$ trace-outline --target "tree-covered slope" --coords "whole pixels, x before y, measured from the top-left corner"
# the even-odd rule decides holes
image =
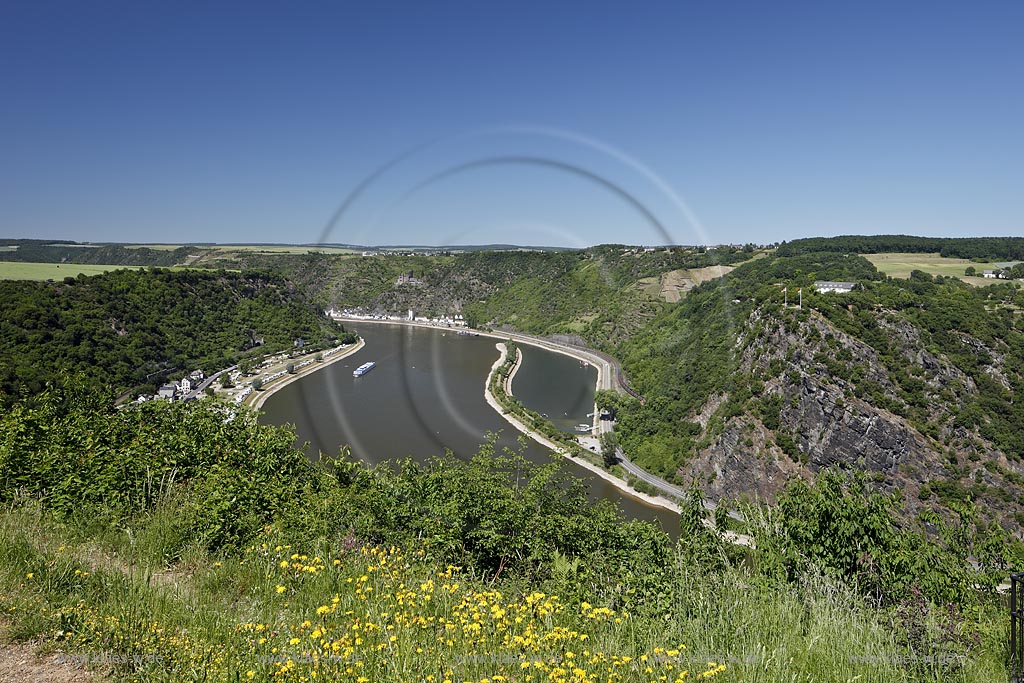
[[[201,253],[204,249],[184,246],[173,249],[154,249],[147,247],[128,247],[116,244],[92,246],[71,242],[50,242],[42,240],[18,239],[0,239],[0,261],[10,261],[52,263],[66,262],[80,264],[168,267],[185,263],[190,255]]]
[[[258,273],[200,272],[195,271],[175,272],[160,269],[144,271],[117,271],[98,276],[73,278],[51,283],[16,281],[0,281],[0,389],[12,398],[24,390],[36,394],[47,382],[63,372],[81,374],[118,393],[142,385],[151,385],[174,373],[182,373],[198,367],[210,371],[226,367],[235,357],[263,341],[269,349],[290,346],[295,338],[319,343],[340,333],[340,327],[328,320],[292,284],[278,276]]]
[[[826,238],[821,237],[800,239],[780,244],[777,254],[786,256],[827,251],[858,254],[885,253],[938,253],[942,256],[970,259],[1011,261],[1024,259],[1024,237],[937,238],[903,235],[878,235],[872,236],[851,235]]]
[[[622,363],[646,402],[624,400],[619,410],[622,443],[641,466],[682,481],[695,481],[720,496],[760,495],[771,498],[787,478],[834,466],[869,470],[879,483],[911,495],[911,506],[954,506],[976,501],[999,518],[1024,520],[1019,494],[1024,480],[1024,442],[1017,427],[1024,422],[1024,409],[1014,396],[1024,385],[1024,324],[1019,313],[1024,297],[1011,283],[976,289],[955,279],[916,273],[908,280],[885,279],[862,257],[829,252],[766,258],[741,267],[723,279],[703,285],[620,347]],[[815,280],[857,281],[859,289],[847,294],[818,294],[812,285]],[[790,307],[784,307],[782,287],[788,287]],[[802,287],[803,308],[794,307]]]
[[[647,250],[619,245],[607,245],[579,251],[546,252],[536,251],[477,251],[451,255],[342,257],[317,254],[297,256],[249,256],[242,265],[273,269],[306,288],[323,306],[379,314],[404,315],[409,310],[428,317],[461,312],[474,325],[512,328],[536,334],[573,334],[607,351],[655,316],[665,302],[639,288],[639,281],[669,272],[739,263],[752,257],[752,250],[727,247],[712,250],[676,247]]]

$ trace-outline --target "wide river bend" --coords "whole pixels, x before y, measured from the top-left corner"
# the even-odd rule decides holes
[[[498,354],[494,338],[459,334],[453,330],[397,325],[348,323],[366,341],[365,347],[356,353],[281,388],[264,402],[262,420],[270,424],[294,424],[300,442],[308,442],[308,453],[335,457],[343,445],[349,445],[354,457],[371,464],[408,457],[421,461],[449,450],[462,459],[470,457],[491,434],[498,434],[498,445],[523,450],[524,457],[537,463],[550,461],[551,451],[522,436],[486,403],[483,394],[485,379]],[[513,392],[529,408],[548,415],[558,427],[570,432],[574,424],[590,422],[597,371],[569,356],[523,344],[523,362],[513,383]],[[567,459],[567,470],[587,482],[592,499],[609,498],[621,506],[626,516],[658,522],[667,531],[676,536],[679,518],[670,511],[642,503]],[[378,365],[364,377],[354,378],[351,370],[372,359]]]

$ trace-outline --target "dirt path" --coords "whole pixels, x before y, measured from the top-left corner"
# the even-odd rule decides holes
[[[13,643],[9,641],[8,625],[0,621],[0,681],[7,683],[75,683],[96,682],[103,679],[90,673],[85,667],[85,663],[81,658],[63,653],[51,653],[37,656],[35,646],[30,643]]]

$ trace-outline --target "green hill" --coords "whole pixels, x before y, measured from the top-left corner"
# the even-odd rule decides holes
[[[290,347],[297,337],[316,344],[341,334],[341,327],[329,321],[290,283],[278,276],[255,272],[243,273],[154,270],[138,271],[123,270],[91,277],[81,276],[56,282],[0,281],[0,394],[6,393],[10,399],[25,391],[35,393],[63,373],[79,374],[93,380],[115,395],[130,389],[151,386],[170,375],[180,375],[198,367],[211,371],[227,367],[235,358],[261,344],[267,350]]]

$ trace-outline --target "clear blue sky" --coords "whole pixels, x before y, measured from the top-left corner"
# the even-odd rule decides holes
[[[812,235],[897,232],[942,235],[1024,235],[1024,2],[901,3],[669,2],[636,7],[580,3],[241,3],[59,2],[15,0],[0,4],[0,236],[109,241],[238,241],[392,243],[655,243],[665,241],[649,220],[652,216],[676,242],[768,242]],[[382,166],[395,159],[355,199],[326,235],[328,220],[350,193]]]

